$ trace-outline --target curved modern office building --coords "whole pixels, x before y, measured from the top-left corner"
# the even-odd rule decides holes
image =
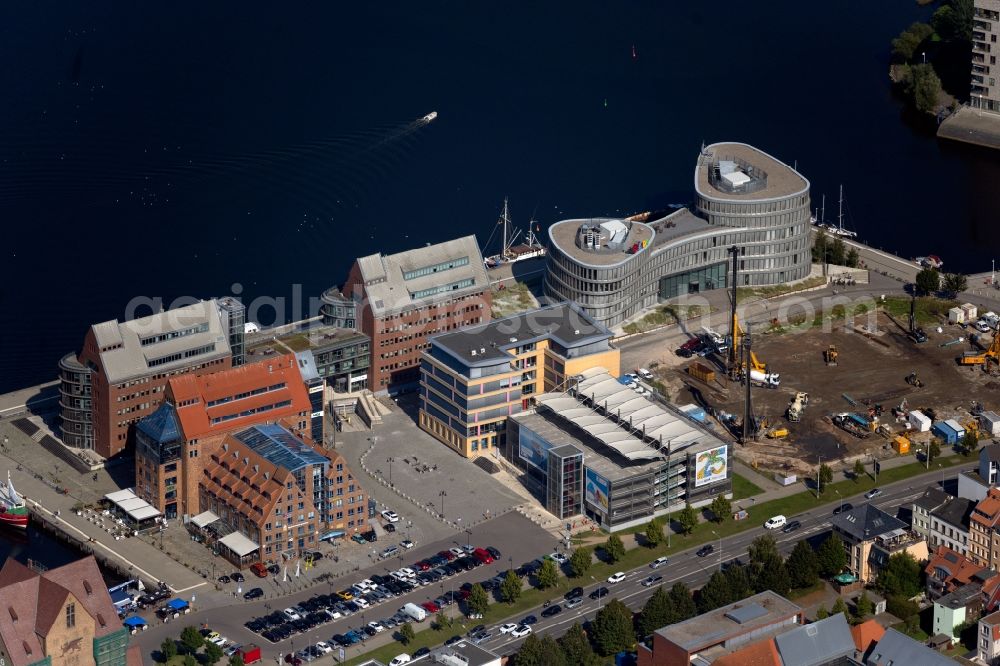
[[[801,174],[775,158],[746,144],[721,143],[702,148],[695,171],[695,212],[683,209],[654,221],[602,218],[564,220],[551,225],[548,231],[550,243],[544,283],[545,295],[554,300],[573,300],[598,322],[610,327],[620,325],[655,303],[685,294],[729,286],[729,262],[726,249],[736,245],[740,250],[740,286],[768,285],[802,279],[811,271],[809,183]]]

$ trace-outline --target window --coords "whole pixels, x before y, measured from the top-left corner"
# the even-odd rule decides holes
[[[67,628],[71,628],[75,627],[75,604],[71,603],[66,606],[65,612],[66,622]]]

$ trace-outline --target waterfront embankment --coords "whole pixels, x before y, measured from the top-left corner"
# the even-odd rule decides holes
[[[963,106],[939,124],[937,132],[937,137],[994,149],[1000,149],[1000,114],[987,112],[967,106]]]

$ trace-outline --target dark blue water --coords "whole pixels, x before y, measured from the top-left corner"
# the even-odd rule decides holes
[[[284,309],[257,313],[262,322],[302,315],[302,299],[342,281],[354,257],[377,251],[390,252],[473,232],[485,243],[506,194],[518,224],[533,214],[543,225],[568,216],[635,212],[691,198],[694,161],[702,141],[738,140],[751,143],[800,168],[812,183],[815,204],[826,192],[828,219],[835,214],[837,185],[844,184],[850,224],[872,243],[905,255],[940,254],[949,270],[987,270],[1000,233],[993,221],[1000,210],[998,153],[939,143],[928,131],[909,122],[888,86],[888,41],[903,27],[928,13],[909,0],[806,3],[783,0],[769,3],[558,3],[540,7],[493,3],[325,3],[309,5],[182,3],[157,8],[146,3],[6,3],[0,11],[0,216],[4,237],[0,259],[0,391],[52,378],[59,355],[78,346],[91,322],[123,316],[131,298],[228,295],[283,297]],[[441,117],[427,127],[410,122],[434,109]]]
[[[83,552],[53,537],[35,525],[30,525],[25,531],[0,525],[0,566],[10,557],[25,565],[31,560],[47,569],[55,568],[77,560],[85,556]],[[116,584],[125,580],[119,574],[101,569],[108,584]]]

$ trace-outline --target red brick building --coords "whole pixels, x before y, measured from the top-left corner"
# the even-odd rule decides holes
[[[62,434],[64,443],[72,447],[90,449],[106,459],[118,454],[131,444],[131,427],[158,407],[164,398],[167,383],[171,377],[189,373],[205,374],[243,364],[243,305],[231,298],[200,302],[142,318],[123,322],[112,320],[93,325],[87,332],[81,353],[77,356],[69,354],[60,361]]]
[[[376,254],[357,259],[349,273],[342,292],[361,304],[360,328],[371,340],[371,362],[368,381],[369,390],[379,392],[417,389],[421,354],[428,346],[427,339],[430,335],[488,321],[490,317],[491,291],[479,246],[474,235],[387,256]]]
[[[128,632],[122,625],[94,557],[90,556],[66,565],[39,573],[9,558],[0,571],[0,663],[10,666],[28,666],[34,664],[45,664],[49,666],[142,666],[142,656],[138,645],[128,646]]]
[[[204,441],[257,424],[286,421],[297,435],[308,436],[311,402],[294,354],[285,354],[247,365],[205,375],[191,373],[170,378],[166,389],[165,400],[155,413],[139,422],[136,429],[135,493],[161,511],[168,519],[194,515],[197,511],[198,486],[205,457]]]

